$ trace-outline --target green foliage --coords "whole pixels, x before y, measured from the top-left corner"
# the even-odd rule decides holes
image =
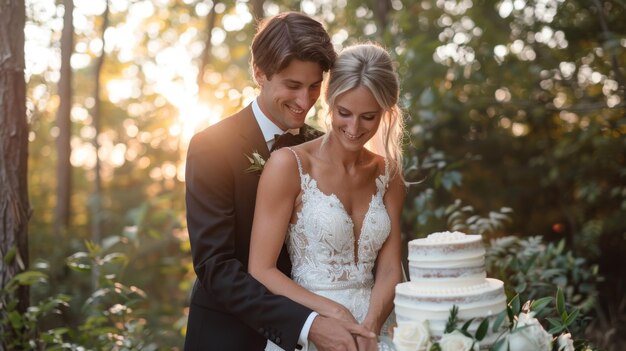
[[[465,323],[460,327],[458,327],[459,320],[458,315],[459,310],[457,305],[453,305],[449,314],[444,331],[444,334],[450,334],[456,331],[473,340],[475,344],[481,342],[489,331],[489,319],[486,318],[481,321],[475,329],[473,335],[469,328],[474,322],[476,318],[471,318],[465,321]],[[430,346],[429,351],[440,351],[441,347],[439,343],[435,342]],[[495,332],[499,330],[500,321],[495,320],[493,327],[493,331]],[[474,345],[470,348],[473,349]]]
[[[476,329],[474,333],[469,332],[469,326],[473,320],[466,321],[459,329],[457,315],[459,309],[455,306],[451,309],[444,335],[459,332],[478,346],[490,330],[497,335],[495,343],[488,348],[492,351],[505,351],[509,349],[509,342],[517,344],[516,349],[532,347],[539,347],[532,339],[536,338],[547,337],[550,345],[550,349],[555,351],[563,349],[559,343],[561,339],[567,339],[572,341],[575,351],[591,351],[596,350],[587,339],[572,339],[572,334],[581,335],[583,331],[579,328],[581,316],[580,309],[572,308],[568,310],[563,291],[559,288],[556,292],[555,297],[546,296],[536,300],[528,300],[524,305],[520,307],[520,295],[515,295],[509,302],[505,310],[495,318],[490,327],[490,319],[484,319]],[[434,342],[428,351],[441,351],[440,342]],[[546,333],[544,327],[550,326]],[[521,338],[521,345],[519,340],[512,341],[517,338]],[[526,335],[520,337],[521,332]]]
[[[32,304],[23,315],[17,308],[19,301],[16,297],[17,289],[21,286],[33,286],[37,284],[43,284],[47,283],[47,277],[44,273],[36,271],[25,271],[14,276],[0,292],[0,334],[4,336],[0,342],[1,349],[11,350],[46,349],[51,346],[61,344],[63,334],[68,330],[63,328],[41,331],[38,325],[40,320],[52,314],[61,313],[61,308],[68,305],[70,296],[60,294],[48,297],[36,304]]]
[[[557,338],[570,337],[573,335],[583,335],[584,330],[579,326],[584,323],[580,309],[574,307],[568,310],[565,296],[562,289],[558,288],[555,295],[555,298],[546,296],[536,300],[528,300],[520,310],[519,304],[520,298],[518,294],[511,300],[507,306],[508,321],[507,334],[502,334],[502,336],[492,348],[494,350],[502,350],[502,347],[512,335],[524,329],[533,328],[532,322],[535,315],[542,328],[546,328],[548,334],[553,336],[552,342],[553,350],[562,349]],[[587,339],[572,339],[575,351],[591,351],[595,349]],[[528,325],[526,319],[522,325],[518,325],[521,313],[525,314],[525,318],[530,318],[531,323]],[[549,330],[546,326],[550,326]]]
[[[141,308],[147,298],[145,292],[134,286],[127,286],[119,282],[118,275],[128,261],[124,254],[117,252],[107,252],[100,246],[86,241],[87,251],[75,253],[67,258],[67,266],[80,274],[90,275],[95,269],[98,273],[96,277],[98,287],[86,300],[82,301],[64,294],[58,294],[45,298],[29,307],[23,316],[15,309],[19,300],[12,298],[18,286],[22,285],[31,286],[48,284],[47,276],[44,272],[35,270],[26,271],[15,276],[0,293],[0,330],[3,336],[3,347],[8,350],[19,349],[74,350],[153,350],[158,348],[151,341],[152,337]],[[78,326],[46,327],[46,320],[54,315],[62,317],[73,304],[82,310],[82,318]],[[45,266],[40,261],[39,266]]]
[[[588,263],[586,259],[574,255],[572,251],[566,250],[564,240],[557,243],[544,243],[541,237],[520,238],[511,236],[492,240],[486,256],[486,264],[489,274],[504,281],[509,294],[520,294],[523,300],[531,300],[546,296],[554,295],[560,288],[570,303],[585,312],[589,312],[595,305],[598,293],[598,284],[603,280],[599,274],[597,265]]]
[[[504,207],[497,211],[490,211],[486,218],[476,214],[474,208],[468,205],[463,206],[461,200],[457,199],[454,203],[446,208],[445,214],[447,217],[448,228],[453,231],[459,231],[471,234],[479,234],[483,235],[495,233],[499,230],[503,230],[507,224],[510,224],[511,220],[510,215],[513,211],[509,208]]]
[[[598,1],[591,5],[585,1],[550,2],[553,10],[545,11],[545,2],[526,1],[522,7],[512,6],[509,12],[502,12],[502,8],[511,1],[489,2],[431,2],[418,2],[403,2],[402,10],[392,14],[399,29],[387,41],[397,54],[403,85],[403,100],[410,117],[407,122],[412,137],[405,154],[419,172],[413,171],[413,179],[422,182],[411,187],[406,210],[406,231],[417,238],[446,227],[445,207],[459,199],[479,213],[487,213],[498,208],[512,208],[510,228],[514,228],[515,234],[538,233],[566,238],[576,253],[598,262],[606,272],[622,280],[614,267],[623,266],[626,243],[623,237],[626,193],[623,186],[626,169],[624,66],[626,51],[623,40],[626,28],[618,19],[626,13],[624,5],[611,1]]]

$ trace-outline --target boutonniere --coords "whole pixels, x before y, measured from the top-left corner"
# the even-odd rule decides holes
[[[245,155],[246,157],[250,162],[250,166],[245,169],[246,173],[260,172],[263,170],[265,163],[266,162],[258,152],[259,151],[255,151],[250,155]]]

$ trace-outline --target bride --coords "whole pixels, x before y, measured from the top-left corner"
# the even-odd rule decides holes
[[[249,272],[274,294],[283,295],[312,309],[320,315],[359,323],[378,335],[386,332],[392,310],[395,286],[402,278],[401,258],[400,217],[405,194],[401,165],[402,115],[398,106],[399,84],[390,56],[384,49],[374,44],[360,44],[343,49],[329,75],[324,99],[329,108],[330,128],[325,136],[292,148],[284,148],[274,152],[265,166],[259,183],[250,249]],[[284,242],[293,265],[291,279],[277,269],[275,265]],[[356,341],[359,350],[377,350],[376,340],[357,336]],[[266,350],[280,349],[269,341]],[[309,350],[315,350],[315,345],[309,344]]]

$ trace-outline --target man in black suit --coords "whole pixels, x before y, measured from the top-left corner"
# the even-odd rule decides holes
[[[277,15],[261,23],[252,43],[252,66],[255,79],[260,88],[260,94],[254,102],[233,115],[195,135],[189,145],[186,170],[186,187],[187,219],[194,267],[197,277],[192,293],[185,346],[185,350],[207,350],[232,351],[264,350],[267,338],[285,350],[306,349],[307,341],[311,341],[321,350],[356,350],[352,334],[372,336],[366,329],[355,324],[324,317],[282,296],[274,295],[247,273],[250,236],[260,170],[250,171],[250,156],[255,152],[265,160],[270,156],[270,148],[282,140],[275,140],[274,135],[284,133],[299,134],[291,138],[293,142],[300,142],[317,134],[304,124],[306,115],[319,97],[324,72],[330,69],[336,56],[329,37],[320,23],[305,15],[291,12]],[[291,267],[287,253],[283,248],[277,266],[289,276]]]

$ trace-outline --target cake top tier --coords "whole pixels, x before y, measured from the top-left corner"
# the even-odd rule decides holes
[[[453,232],[445,231],[447,232],[438,232],[430,234],[426,238],[416,239],[412,241],[412,244],[417,245],[425,245],[429,246],[439,244],[447,245],[457,243],[466,243],[480,241],[482,240],[480,235],[470,235],[462,233],[457,231]]]
[[[426,261],[449,261],[450,265],[454,263],[457,267],[462,267],[475,266],[469,264],[468,260],[474,261],[484,259],[485,251],[481,235],[469,235],[459,232],[441,232],[431,234],[425,238],[411,240],[408,245],[409,249],[409,261],[414,263]]]

